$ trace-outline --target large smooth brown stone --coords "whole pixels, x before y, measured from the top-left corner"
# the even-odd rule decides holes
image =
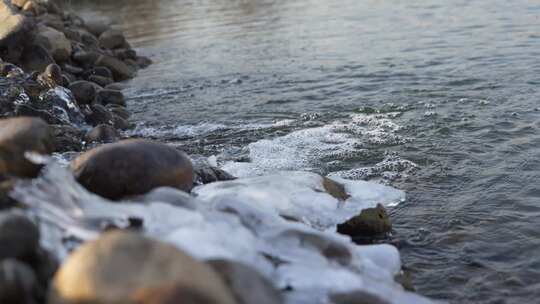
[[[49,298],[49,304],[78,304],[85,303],[118,304],[214,303],[219,304],[235,304],[234,298],[221,279],[209,266],[197,261],[171,245],[147,238],[132,232],[114,231],[103,234],[98,240],[85,243],[74,252],[64,263],[54,278]]]
[[[39,118],[23,117],[13,118],[0,120],[0,158],[4,161],[6,173],[12,175],[23,177],[35,177],[38,173],[41,166],[32,163],[24,157],[25,152],[36,152],[42,154],[51,154],[54,150],[54,142],[52,132],[47,123]]]
[[[157,187],[168,186],[189,192],[193,186],[193,169],[190,159],[182,152],[167,145],[151,141],[136,139],[134,140],[126,140],[115,143],[104,145],[86,152],[72,162],[71,167],[78,181],[89,190],[104,197],[111,199],[119,199],[126,196],[143,194]]]

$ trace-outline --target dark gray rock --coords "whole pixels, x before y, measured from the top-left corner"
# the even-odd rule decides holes
[[[99,43],[100,47],[107,49],[112,49],[124,47],[127,43],[125,38],[122,32],[118,30],[113,29],[109,29],[101,34],[100,36],[99,34]]]
[[[43,297],[43,291],[39,288],[34,271],[28,266],[14,259],[8,259],[0,261],[0,303],[12,304],[36,304],[38,299]]]
[[[195,184],[205,184],[214,182],[219,181],[224,181],[237,179],[235,177],[223,170],[216,167],[211,166],[204,164],[197,164],[194,169],[195,175]]]
[[[39,240],[40,236],[39,231],[35,224],[24,216],[5,212],[0,213],[0,260],[11,258],[27,261],[32,260],[39,246]]]
[[[365,291],[354,291],[347,293],[338,293],[331,295],[330,299],[332,304],[390,304],[386,301],[377,296],[376,296]]]
[[[50,125],[54,136],[54,146],[56,147],[55,152],[80,151],[82,150],[82,140],[84,135],[83,131],[79,129],[69,125]]]
[[[97,92],[95,87],[92,83],[88,81],[80,80],[81,81],[76,81],[70,84],[69,88],[73,94],[79,105],[80,104],[91,104],[95,100]]]
[[[97,92],[97,101],[102,104],[104,105],[113,104],[117,105],[124,106],[126,105],[123,93],[120,91],[112,90],[108,89],[104,89]]]
[[[110,26],[106,24],[106,23],[99,20],[87,20],[84,25],[87,31],[97,37],[99,37],[101,34],[110,29]]]
[[[143,56],[137,56],[136,61],[137,64],[139,68],[145,68],[151,65],[152,64],[152,60],[150,58]]]
[[[115,81],[120,81],[129,79],[134,77],[136,73],[135,69],[134,69],[120,60],[108,55],[102,55],[95,61],[95,65],[99,66],[103,66],[109,69],[113,74]]]
[[[119,140],[120,136],[118,132],[112,125],[102,124],[95,127],[86,134],[85,139],[87,143],[97,142],[102,143],[109,143],[114,142]]]
[[[113,114],[113,125],[116,129],[125,130],[126,130],[132,127],[130,123],[125,119],[117,115]]]
[[[99,86],[104,87],[114,82],[112,78],[109,78],[101,76],[96,75],[92,75],[87,78],[87,80],[92,82],[99,85]]]
[[[86,115],[86,121],[90,124],[94,126],[96,126],[102,124],[106,124],[113,125],[114,123],[113,114],[106,108],[102,105],[98,104],[92,104],[90,107],[91,112],[87,114]]]
[[[40,45],[35,44],[30,46],[26,48],[22,54],[21,60],[22,64],[21,65],[25,71],[30,72],[34,71],[43,72],[48,65],[56,63],[52,57],[46,49]]]
[[[106,106],[109,110],[112,113],[126,120],[127,120],[130,118],[130,114],[128,110],[125,107],[112,104]]]

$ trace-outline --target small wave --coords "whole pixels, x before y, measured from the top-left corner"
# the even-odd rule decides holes
[[[306,170],[320,172],[321,168],[325,168],[328,164],[338,160],[343,162],[347,158],[361,157],[366,154],[366,150],[371,148],[398,145],[411,140],[396,133],[403,128],[390,119],[395,117],[395,113],[373,114],[352,114],[347,122],[339,121],[320,127],[311,128],[295,131],[284,136],[271,139],[263,139],[248,145],[250,162],[240,162],[230,161],[225,163],[223,168],[236,176],[248,176],[261,175],[282,170]]]

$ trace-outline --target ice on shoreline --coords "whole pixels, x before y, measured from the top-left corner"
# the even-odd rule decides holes
[[[401,267],[399,252],[391,245],[356,246],[349,238],[335,233],[331,227],[338,221],[376,203],[392,204],[405,198],[403,192],[389,187],[356,181],[344,181],[347,191],[353,196],[343,204],[322,191],[321,178],[315,174],[303,172],[289,172],[266,176],[210,184],[197,187],[194,191],[198,197],[192,197],[179,191],[170,189],[167,196],[159,201],[149,194],[131,202],[113,203],[88,192],[75,182],[69,171],[54,163],[50,163],[40,178],[18,184],[13,193],[18,200],[29,206],[29,213],[38,220],[42,229],[44,246],[65,257],[69,249],[65,239],[94,239],[104,225],[126,226],[131,218],[143,219],[144,232],[148,235],[173,244],[199,259],[224,258],[247,263],[272,280],[277,287],[283,290],[292,288],[293,292],[285,292],[288,303],[326,303],[327,294],[364,289],[394,303],[430,303],[427,299],[405,291],[393,280]],[[283,215],[292,216],[300,221],[286,220]]]

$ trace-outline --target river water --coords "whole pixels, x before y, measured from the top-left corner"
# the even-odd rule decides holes
[[[134,47],[154,60],[154,64],[138,74],[126,91],[129,106],[138,125],[133,134],[153,137],[180,146],[190,154],[208,157],[236,175],[254,175],[284,169],[306,170],[353,179],[367,179],[389,184],[407,192],[407,201],[390,210],[394,228],[394,240],[419,294],[456,303],[534,303],[540,294],[540,135],[540,0],[451,1],[368,1],[276,0],[214,1],[164,0],[158,1],[124,0],[120,1],[80,1],[70,5],[85,17],[109,19],[123,29]]]

